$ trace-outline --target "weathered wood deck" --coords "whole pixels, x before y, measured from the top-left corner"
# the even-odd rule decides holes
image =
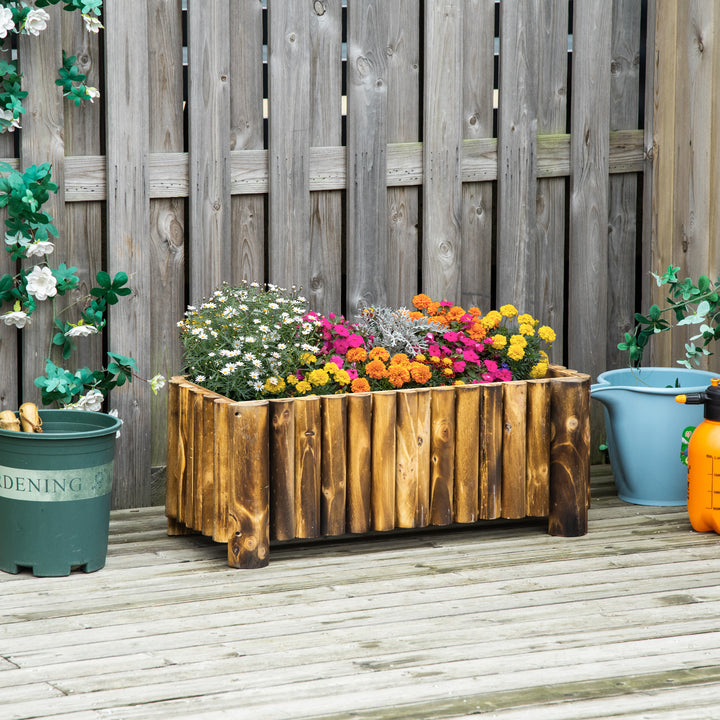
[[[549,537],[541,523],[527,522],[473,529],[274,548],[269,568],[247,571],[227,568],[225,547],[198,536],[167,538],[161,508],[113,512],[107,568],[93,574],[50,579],[0,575],[0,719],[47,718],[70,720],[184,718],[406,718],[457,718],[486,713],[497,720],[621,718],[720,719],[720,537],[693,533],[684,509],[631,506],[614,498],[609,476],[595,467],[589,535],[574,539]]]

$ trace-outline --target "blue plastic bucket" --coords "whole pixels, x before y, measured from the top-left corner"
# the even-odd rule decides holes
[[[681,457],[684,430],[700,425],[703,419],[703,406],[679,404],[674,399],[677,394],[703,391],[718,374],[699,370],[652,367],[648,368],[612,370],[598,375],[598,382],[591,387],[591,396],[604,404],[608,450],[619,498],[633,504],[663,506],[682,506],[687,504],[687,468]]]

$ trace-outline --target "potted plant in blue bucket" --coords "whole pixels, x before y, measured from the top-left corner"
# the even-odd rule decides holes
[[[646,315],[636,314],[636,325],[633,332],[627,334],[618,347],[628,353],[631,367],[601,373],[591,389],[591,396],[605,406],[607,445],[619,498],[640,505],[681,506],[687,502],[687,443],[694,428],[703,421],[702,406],[684,405],[675,402],[675,395],[704,391],[718,374],[693,368],[704,357],[711,354],[707,346],[720,335],[717,319],[720,308],[720,279],[713,284],[705,275],[699,277],[697,283],[688,278],[681,282],[676,278],[680,268],[671,266],[662,276],[653,274],[659,286],[668,286],[667,307],[661,308],[654,304]],[[678,362],[679,368],[640,367],[643,353],[651,337],[673,326],[699,326],[685,346],[686,357]]]

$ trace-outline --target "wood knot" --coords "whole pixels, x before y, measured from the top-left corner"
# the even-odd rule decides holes
[[[317,15],[322,16],[326,11],[326,6],[324,0],[315,0],[313,4],[313,9]]]

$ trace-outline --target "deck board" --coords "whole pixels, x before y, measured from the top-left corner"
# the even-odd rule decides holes
[[[182,718],[292,718],[373,719],[462,718],[486,712],[500,720],[568,720],[642,717],[651,720],[720,717],[720,537],[692,532],[684,508],[651,508],[624,504],[615,497],[611,478],[604,468],[594,468],[589,534],[578,539],[547,536],[541,521],[487,523],[480,527],[273,546],[269,567],[257,570],[228,569],[225,547],[198,535],[167,538],[162,508],[113,511],[107,566],[95,574],[43,579],[26,574],[0,576],[0,716],[4,720],[39,717],[72,720]]]

